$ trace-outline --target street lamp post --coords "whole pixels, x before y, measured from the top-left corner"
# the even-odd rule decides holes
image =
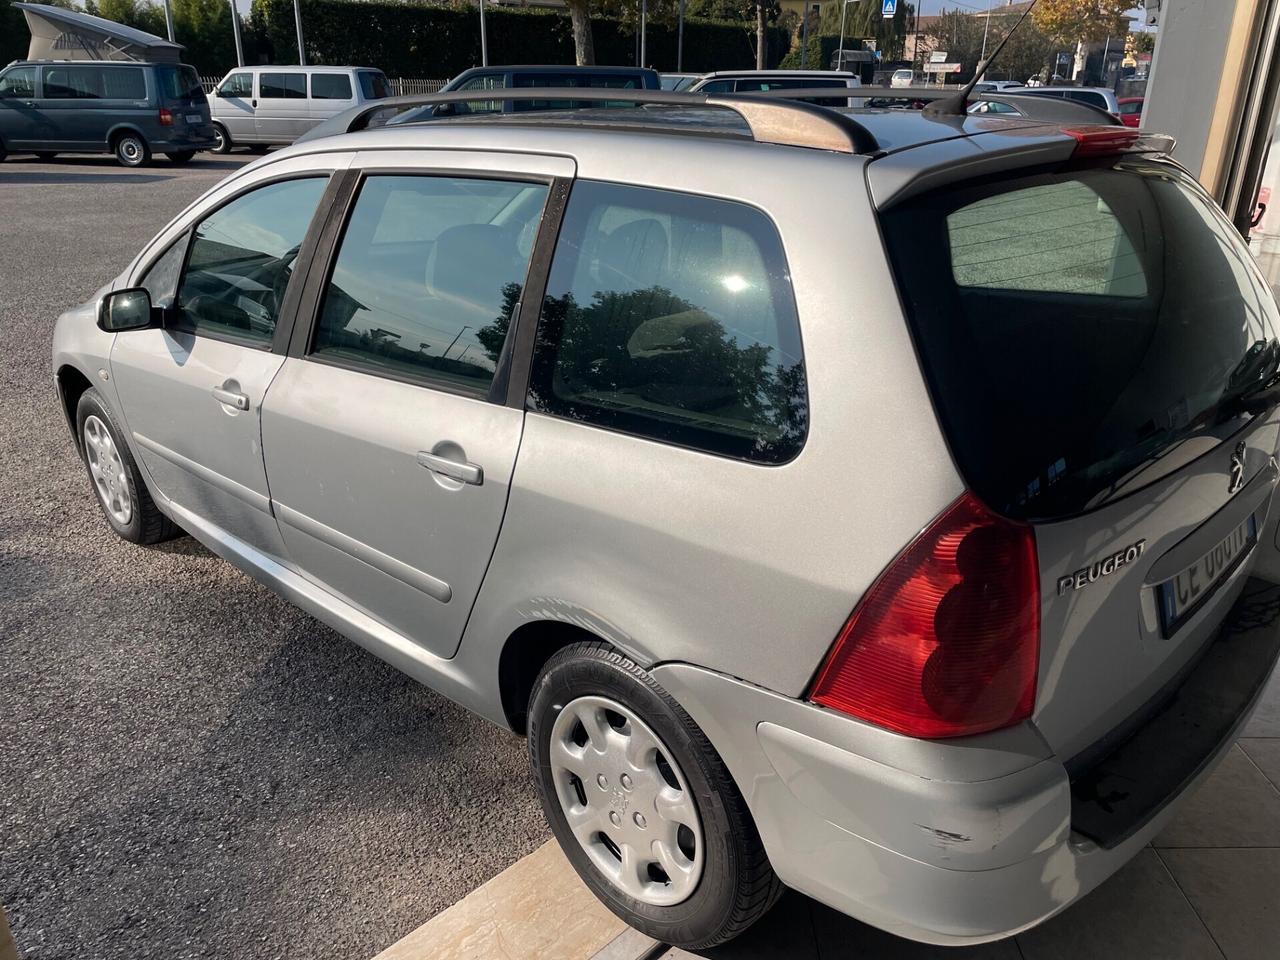
[[[842,0],[842,11],[839,41],[836,58],[837,60],[837,66],[833,69],[842,69],[844,65],[843,52],[843,45],[848,4],[854,0]]]
[[[238,67],[244,67],[244,58],[240,24],[238,13],[235,0],[229,0],[231,7],[231,12],[234,40]]]
[[[678,23],[677,64],[677,72],[681,72],[683,68],[682,63],[683,36],[684,18],[685,14],[686,0],[680,0],[679,4]]]
[[[171,42],[175,42],[175,32],[170,0],[164,0],[164,9],[168,39]]]
[[[640,31],[640,61],[639,66],[643,68],[647,61],[646,43],[647,13],[647,0],[641,0]]]
[[[991,15],[991,0],[988,0],[988,4],[986,12],[986,18],[984,28],[982,51],[979,62],[979,69],[983,70],[983,74],[985,74],[986,55],[990,25]],[[984,76],[980,75],[977,79],[982,80]]]
[[[299,60],[300,66],[305,66],[307,62],[305,54],[300,0],[294,0],[295,19]]]
[[[482,66],[488,66],[487,38],[484,0],[479,0],[480,32]]]

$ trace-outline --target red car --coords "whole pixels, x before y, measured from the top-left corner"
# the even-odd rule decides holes
[[[1125,126],[1136,128],[1140,126],[1144,102],[1144,97],[1130,97],[1118,99],[1120,118]]]

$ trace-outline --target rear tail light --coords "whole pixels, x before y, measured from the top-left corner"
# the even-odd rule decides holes
[[[1030,716],[1034,707],[1039,648],[1039,576],[1033,528],[997,517],[968,492],[960,497],[898,556],[862,599],[840,632],[818,674],[809,697],[814,702],[895,731],[923,739],[970,735],[1015,724]]]
[[[1144,133],[1137,129],[1123,126],[1085,125],[1063,127],[1062,132],[1078,141],[1072,157],[1078,158],[1133,153],[1171,153],[1176,145],[1175,139],[1167,135]]]
[[[165,107],[160,107],[158,115],[158,120],[161,126],[169,126],[173,124],[173,115],[170,109]]]

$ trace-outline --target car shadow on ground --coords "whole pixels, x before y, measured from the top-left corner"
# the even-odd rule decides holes
[[[44,171],[16,171],[0,170],[0,183],[32,185],[37,184],[46,185],[106,183],[149,183],[162,182],[173,179],[172,175],[133,173],[123,173],[114,174],[90,172],[82,173],[59,173]]]

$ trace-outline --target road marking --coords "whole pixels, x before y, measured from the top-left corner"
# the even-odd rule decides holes
[[[553,839],[443,911],[380,954],[373,960],[466,960],[588,960],[629,930],[584,886]],[[625,960],[644,955],[636,952]]]

